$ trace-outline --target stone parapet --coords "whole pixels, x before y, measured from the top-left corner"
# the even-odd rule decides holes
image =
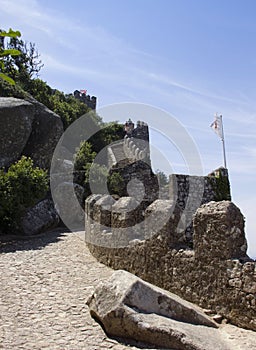
[[[255,304],[256,284],[256,263],[246,255],[246,242],[244,230],[244,219],[239,209],[231,201],[211,202],[200,207],[195,214],[194,223],[194,250],[188,247],[184,238],[184,232],[177,230],[180,222],[182,209],[172,201],[164,200],[157,200],[147,208],[141,211],[141,215],[138,219],[140,233],[134,240],[134,236],[129,239],[128,228],[135,226],[134,218],[129,211],[125,212],[131,203],[137,204],[129,199],[122,199],[111,206],[117,206],[118,217],[111,208],[110,218],[111,224],[116,220],[120,223],[126,222],[125,229],[127,234],[126,243],[120,246],[109,243],[113,240],[113,227],[109,228],[108,237],[112,236],[108,241],[101,238],[107,234],[102,230],[100,239],[92,241],[87,240],[87,244],[92,254],[101,262],[115,269],[124,269],[152,283],[177,294],[190,301],[221,315],[232,323],[245,328],[256,330],[256,308]],[[144,220],[140,221],[143,215]],[[96,201],[94,206],[98,206]],[[124,211],[120,210],[120,206]]]

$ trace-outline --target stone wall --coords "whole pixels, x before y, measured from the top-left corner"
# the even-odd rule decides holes
[[[114,165],[110,170],[109,174],[111,175],[116,172],[121,176],[124,182],[124,186],[126,189],[126,193],[125,195],[133,197],[140,202],[146,201],[147,205],[151,203],[159,197],[159,186],[157,177],[152,171],[151,167],[145,162],[140,160],[135,162],[130,162],[126,159],[125,161],[121,161]]]
[[[247,247],[244,231],[244,219],[239,209],[231,201],[212,202],[205,204],[198,209],[194,218],[194,232],[193,239],[194,249],[189,248],[186,244],[186,237],[185,232],[179,229],[182,218],[182,210],[175,201],[165,200],[157,200],[146,208],[140,210],[134,198],[124,197],[115,202],[111,196],[93,195],[86,200],[86,240],[91,253],[101,262],[115,269],[125,269],[154,284],[173,292],[190,301],[221,315],[233,324],[251,329],[256,330],[256,307],[255,303],[256,287],[256,264],[246,254]]]
[[[123,148],[125,156],[133,161],[143,160],[149,164],[150,164],[150,160],[149,137],[149,133],[148,126],[145,122],[139,121],[138,120],[137,124],[136,128],[135,128],[129,133],[124,137],[123,144]]]
[[[74,97],[78,99],[82,102],[84,103],[90,108],[94,110],[96,109],[97,99],[95,96],[91,96],[81,92],[77,90],[75,90],[74,93]]]
[[[173,174],[169,176],[169,194],[168,199],[175,201],[183,211],[183,216],[186,223],[186,234],[188,241],[192,240],[193,231],[192,220],[193,216],[198,208],[200,206],[211,201],[220,200],[231,200],[231,196],[227,169],[219,168],[207,176],[195,176],[179,174]]]

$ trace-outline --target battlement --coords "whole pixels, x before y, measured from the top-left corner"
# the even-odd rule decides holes
[[[86,241],[91,252],[99,261],[115,269],[124,269],[152,283],[175,293],[192,302],[221,315],[229,321],[239,326],[256,330],[256,313],[255,304],[256,282],[256,263],[246,255],[247,245],[244,230],[244,219],[239,209],[231,201],[230,187],[227,169],[221,168],[215,170],[207,176],[194,176],[179,174],[171,174],[169,180],[169,193],[165,199],[161,199],[161,189],[157,178],[146,159],[150,159],[148,126],[139,120],[135,129],[133,122],[129,119],[124,126],[126,134],[123,140],[111,145],[109,149],[110,175],[114,172],[118,172],[125,184],[128,193],[117,199],[108,194],[102,195],[94,194],[87,198],[85,205],[85,231]]]
[[[142,161],[150,165],[150,157],[149,138],[149,134],[148,125],[142,121],[138,121],[135,129],[134,124],[130,118],[124,125],[124,129],[126,133],[123,140],[113,144],[108,147],[109,168],[121,161],[123,164],[138,161]]]
[[[250,329],[256,330],[256,313],[255,304],[256,282],[256,263],[246,255],[247,245],[244,230],[244,219],[239,209],[231,202],[227,201],[207,203],[198,209],[193,220],[194,239],[194,248],[192,249],[186,245],[186,237],[179,224],[182,220],[182,209],[172,200],[157,200],[145,208],[133,197],[122,197],[116,201],[109,195],[92,195],[86,199],[86,221],[85,231],[87,244],[92,254],[101,262],[115,269],[124,269],[156,285],[175,293],[192,302],[221,315],[233,324]]]
[[[96,109],[97,98],[94,96],[87,95],[87,94],[77,90],[75,90],[74,93],[74,97],[78,99],[84,103],[90,108],[94,110]]]

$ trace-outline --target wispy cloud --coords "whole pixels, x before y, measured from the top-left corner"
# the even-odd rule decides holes
[[[237,112],[225,117],[240,121],[246,105],[250,103],[246,97],[238,99],[215,93],[211,91],[207,91],[206,87],[198,88],[198,81],[194,85],[179,81],[174,75],[161,73],[156,66],[147,67],[147,59],[158,62],[160,58],[138,49],[130,46],[119,37],[108,32],[102,27],[85,21],[82,25],[74,19],[60,13],[56,13],[49,9],[43,8],[39,1],[33,0],[22,0],[18,1],[0,0],[2,13],[14,18],[14,23],[21,24],[27,28],[32,28],[36,30],[35,37],[44,36],[42,41],[47,42],[41,51],[43,60],[48,69],[54,69],[65,74],[79,75],[98,80],[105,80],[105,84],[110,84],[114,89],[114,84],[123,84],[131,86],[127,91],[127,97],[139,96],[138,91],[148,92],[149,95],[156,94],[164,96],[173,104],[178,105],[183,104],[191,112],[200,110],[215,111],[216,105],[226,105],[227,110],[231,106]],[[60,46],[60,52],[55,47],[55,56],[47,52],[47,48],[50,44],[46,37],[50,38],[52,47],[56,44]],[[250,117],[244,118],[245,122],[254,121],[255,113],[249,111]],[[131,93],[132,89],[137,92]]]

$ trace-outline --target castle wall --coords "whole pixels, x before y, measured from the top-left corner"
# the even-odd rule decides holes
[[[140,160],[135,162],[130,162],[126,160],[126,162],[121,161],[113,166],[109,173],[111,175],[116,172],[121,176],[124,182],[124,186],[126,189],[126,195],[131,196],[138,200],[141,203],[145,201],[147,205],[157,199],[159,195],[159,187],[157,177],[153,173],[151,167],[145,162]]]
[[[79,92],[81,91],[76,90],[75,92],[74,90],[74,97],[78,99],[82,102],[84,103],[90,108],[94,110],[96,109],[97,98],[94,96],[91,97],[91,96],[84,93]]]
[[[126,157],[135,162],[135,161],[142,160],[150,164],[150,160],[149,139],[149,132],[148,125],[142,121],[138,121],[137,124],[136,128],[132,129],[124,138],[123,145],[124,155],[125,153]]]
[[[168,199],[174,200],[179,206],[183,211],[184,221],[186,225],[186,232],[187,240],[191,242],[193,233],[192,218],[198,208],[203,204],[213,201],[221,199],[222,200],[231,200],[229,185],[228,174],[225,174],[221,179],[226,185],[224,192],[222,188],[219,184],[221,182],[217,176],[195,176],[179,174],[173,174],[169,176],[169,194]]]
[[[227,170],[222,168],[218,169],[208,176],[195,176],[176,174],[170,175],[168,196],[160,187],[156,177],[151,171],[148,138],[148,126],[139,121],[136,128],[132,128],[122,142],[113,145],[109,153],[109,163],[112,167],[110,173],[117,171],[125,182],[127,196],[115,201],[110,195],[89,197],[86,202],[86,240],[92,254],[101,262],[115,269],[125,269],[154,284],[171,291],[192,302],[221,315],[229,321],[239,326],[256,330],[256,264],[246,254],[247,246],[244,231],[244,219],[239,209],[230,201],[231,197]],[[156,199],[162,196],[167,199]]]
[[[128,214],[131,210],[130,205],[135,202],[127,197],[114,203],[114,212],[108,207],[109,213],[105,229],[101,229],[97,222],[99,222],[99,206],[94,211],[95,202],[87,213],[86,237],[88,246],[92,254],[101,262],[115,269],[125,269],[154,284],[173,292],[190,301],[221,315],[229,321],[236,325],[251,329],[256,330],[256,307],[255,303],[256,287],[256,264],[247,257],[246,252],[247,247],[244,231],[244,219],[240,211],[232,202],[226,201],[208,203],[199,208],[194,219],[194,250],[186,247],[186,238],[184,232],[178,230],[183,211],[171,200],[157,200],[140,213],[136,213],[136,217],[140,217],[138,225],[131,221],[132,216]],[[113,230],[111,224],[113,219],[115,229]],[[88,217],[90,217],[90,227],[88,227]],[[97,225],[97,232],[92,231]]]

